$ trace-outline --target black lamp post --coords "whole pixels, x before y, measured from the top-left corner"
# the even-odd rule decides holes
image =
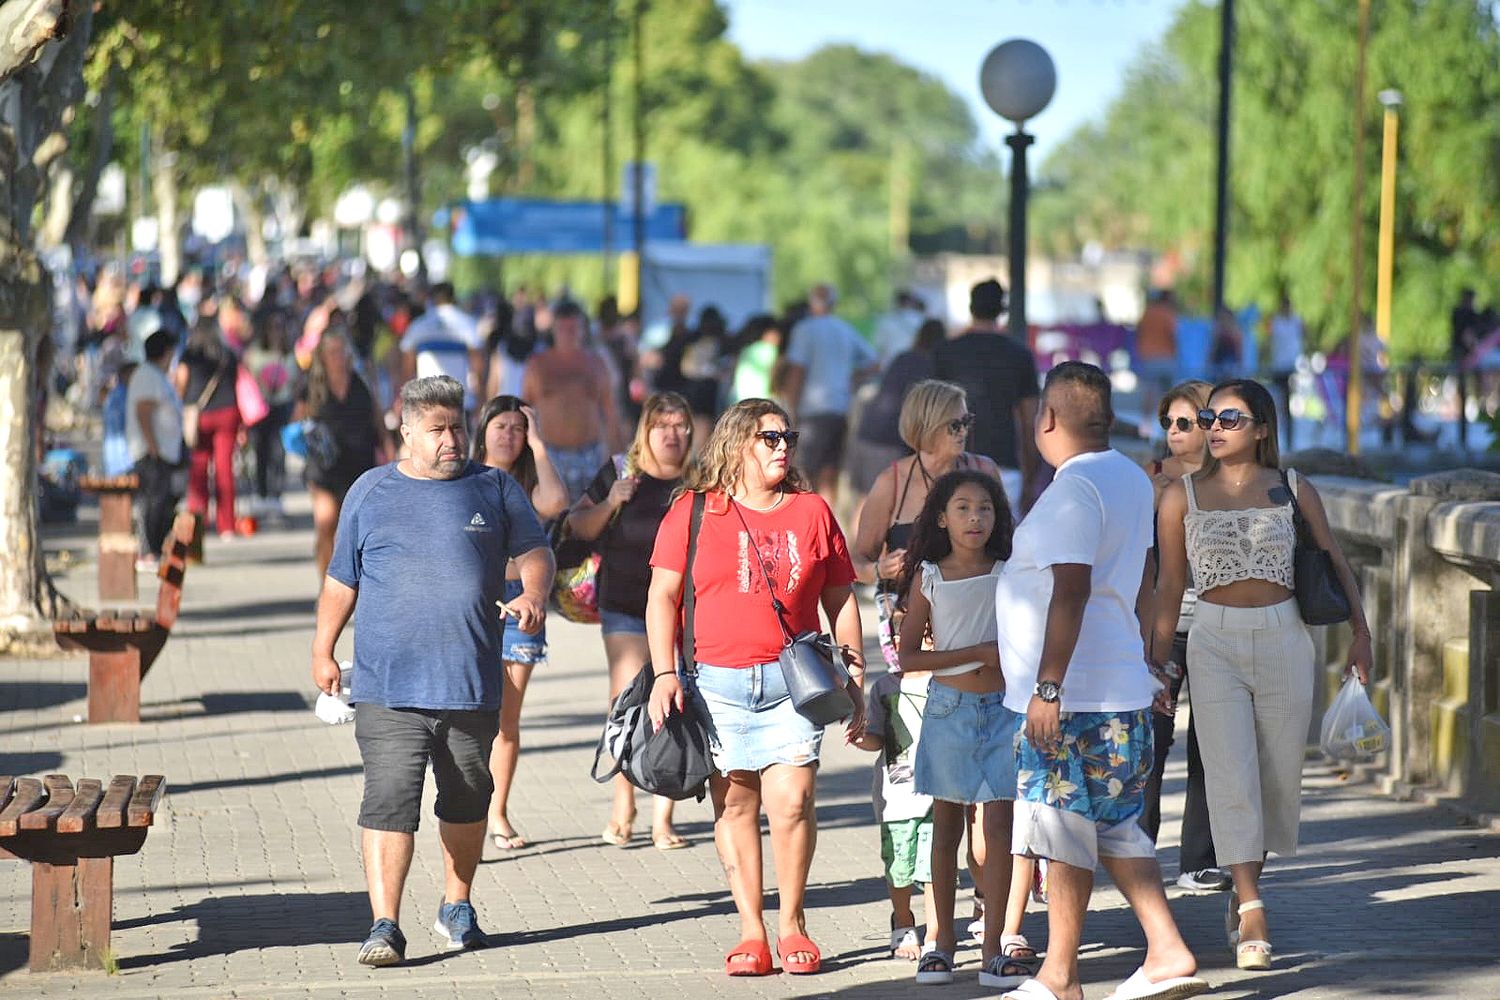
[[[993,111],[1016,125],[1016,131],[1005,139],[1012,151],[1011,190],[1009,210],[1010,305],[1008,321],[1009,333],[1024,343],[1027,339],[1026,296],[1027,202],[1030,192],[1025,153],[1035,138],[1024,130],[1024,122],[1042,111],[1050,101],[1056,90],[1056,71],[1050,56],[1040,45],[1025,39],[1012,39],[997,45],[986,57],[980,71],[980,87],[986,102]]]

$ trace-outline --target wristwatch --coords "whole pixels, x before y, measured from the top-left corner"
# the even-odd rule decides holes
[[[1042,681],[1035,684],[1034,695],[1044,702],[1050,704],[1056,704],[1060,699],[1061,688],[1057,683],[1052,681]]]

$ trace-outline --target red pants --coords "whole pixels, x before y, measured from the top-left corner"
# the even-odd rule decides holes
[[[201,413],[199,420],[199,433],[197,445],[192,449],[187,501],[188,511],[206,516],[208,508],[208,471],[211,460],[214,467],[216,523],[219,533],[232,533],[235,529],[235,482],[233,458],[241,419],[237,407],[231,406]]]

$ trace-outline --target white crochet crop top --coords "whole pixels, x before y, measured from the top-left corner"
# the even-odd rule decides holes
[[[1292,504],[1261,508],[1204,510],[1197,506],[1192,474],[1183,478],[1188,504],[1185,526],[1187,556],[1199,594],[1242,580],[1259,579],[1293,589],[1293,563],[1296,535]],[[1290,472],[1290,485],[1294,493],[1297,488],[1296,473]]]

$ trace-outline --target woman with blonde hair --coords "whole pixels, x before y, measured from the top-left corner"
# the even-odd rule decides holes
[[[819,971],[821,952],[807,934],[803,902],[816,839],[815,788],[823,731],[794,707],[779,662],[785,632],[823,632],[820,607],[849,668],[853,711],[845,738],[857,740],[864,728],[862,635],[852,567],[844,538],[826,501],[812,491],[792,462],[798,438],[783,409],[770,400],[755,398],[739,402],[722,415],[662,524],[651,557],[652,572],[646,618],[654,680],[648,712],[658,726],[690,697],[708,723],[715,771],[709,780],[715,815],[715,840],[741,923],[740,941],[724,959],[729,976],[768,975],[772,970],[771,951],[763,919],[761,811],[768,816],[780,901],[777,949],[783,970],[796,975]],[[695,661],[676,670],[683,593],[690,585],[695,595]],[[704,508],[693,566],[688,565],[690,515],[700,493]]]
[[[659,392],[646,399],[629,452],[605,463],[568,516],[568,529],[577,538],[594,541],[601,557],[598,586],[601,627],[610,673],[610,705],[650,657],[645,620],[650,575],[649,559],[659,527],[679,486],[692,445],[693,423],[688,400],[674,392]],[[621,775],[615,777],[613,810],[601,838],[610,845],[623,846],[631,841],[636,810],[634,787]],[[688,844],[673,828],[673,801],[657,796],[653,804],[652,841],[659,850],[673,850]]]
[[[1206,406],[1212,385],[1202,380],[1187,380],[1165,392],[1158,406],[1158,421],[1166,435],[1167,455],[1147,463],[1159,508],[1163,492],[1172,484],[1202,468],[1208,457],[1206,433],[1197,425],[1198,412]],[[1187,787],[1180,842],[1178,885],[1194,891],[1221,891],[1230,887],[1230,877],[1216,866],[1197,732],[1197,712],[1189,715],[1187,742]],[[1160,826],[1160,797],[1165,765],[1174,741],[1175,707],[1188,672],[1187,641],[1196,595],[1190,578],[1181,600],[1168,671],[1162,681],[1166,686],[1163,707],[1174,710],[1153,712],[1155,760],[1144,794],[1145,804],[1140,823],[1155,842]],[[1143,588],[1144,601],[1137,612],[1147,636],[1155,620],[1149,600],[1156,585],[1158,559],[1155,547],[1147,554],[1147,588]]]
[[[471,456],[474,461],[505,472],[520,484],[540,522],[545,523],[567,510],[568,490],[548,457],[534,410],[515,395],[498,395],[486,403],[475,425]],[[533,669],[547,658],[546,628],[531,636],[509,623],[501,636],[502,691],[499,730],[490,754],[490,772],[495,785],[489,809],[488,830],[496,846],[506,851],[527,847],[527,841],[518,833],[508,817],[508,801],[520,754],[519,724],[523,701]],[[503,598],[507,604],[523,593],[520,575],[513,561],[507,562]]]
[[[1350,605],[1354,636],[1347,667],[1367,684],[1372,660],[1371,638],[1354,575],[1331,530],[1317,489],[1293,470],[1280,472],[1275,403],[1267,389],[1253,380],[1237,379],[1217,384],[1196,420],[1208,437],[1209,458],[1203,469],[1166,488],[1158,515],[1160,566],[1149,659],[1159,672],[1169,658],[1189,569],[1199,591],[1186,651],[1192,672],[1193,708],[1206,772],[1210,822],[1218,860],[1230,869],[1233,881],[1225,927],[1240,970],[1268,970],[1273,955],[1260,881],[1267,854],[1294,855],[1298,845],[1302,764],[1313,706],[1315,658],[1313,644],[1295,597],[1294,559],[1300,515],[1315,543],[1328,552]]]

